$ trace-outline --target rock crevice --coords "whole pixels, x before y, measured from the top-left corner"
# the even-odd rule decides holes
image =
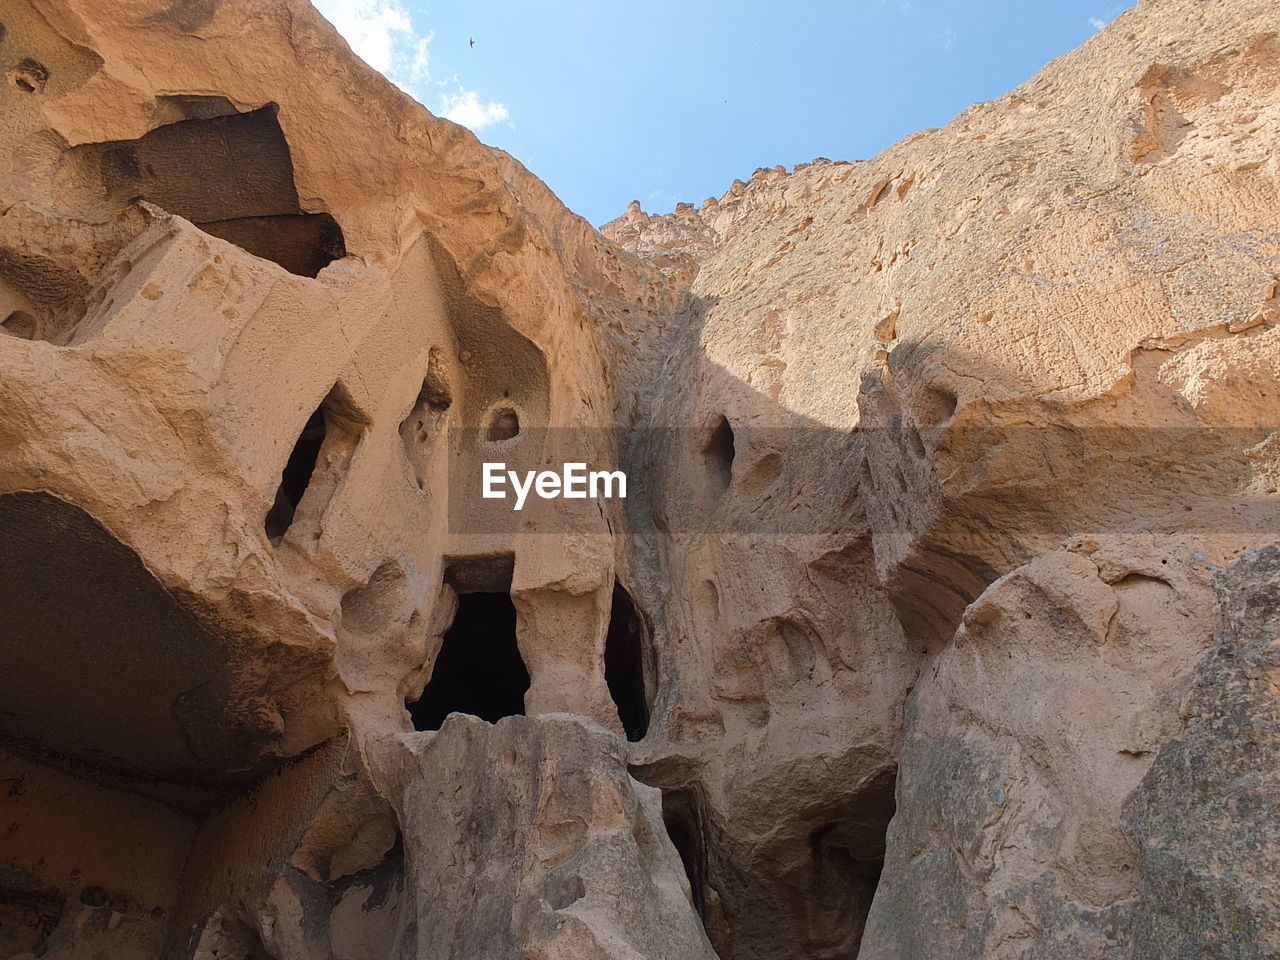
[[[1140,4],[1012,92],[863,160],[763,169],[702,204],[651,217],[636,204],[595,232],[517,162],[418,106],[360,61],[305,0],[6,0],[0,8],[0,823],[0,958],[299,960],[1058,958],[1268,957],[1277,953],[1273,698],[1279,394],[1280,175],[1280,16],[1271,0],[1162,0]],[[522,511],[481,494],[481,463],[500,460],[521,474],[573,462],[628,475],[628,497],[530,498]]]

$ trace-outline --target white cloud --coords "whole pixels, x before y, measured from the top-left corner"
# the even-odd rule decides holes
[[[1097,31],[1101,30],[1107,25],[1107,21],[1104,20],[1097,17],[1093,17],[1089,18],[1090,25]]]
[[[437,87],[456,85],[457,91],[441,94],[439,115],[477,131],[487,126],[509,121],[509,110],[500,101],[482,100],[476,92],[463,88],[456,76],[443,81],[432,81],[430,47],[435,33],[418,29],[409,10],[401,0],[313,0],[317,8],[348,42],[355,53],[406,93],[422,102],[427,100],[426,91],[428,83]]]
[[[410,68],[413,79],[426,82],[430,80],[430,68],[429,45],[434,37],[434,32],[429,32],[424,36],[420,37],[415,44],[413,61]]]
[[[412,21],[405,7],[397,0],[316,0],[316,7],[339,31],[357,54],[371,66],[383,73],[390,71],[395,64],[397,47],[414,43],[415,37]]]
[[[941,42],[944,49],[950,51],[954,46],[957,36],[955,29],[948,27],[943,30],[941,37]]]
[[[509,112],[505,104],[497,101],[482,101],[475,91],[461,89],[456,92],[443,94],[441,99],[440,114],[450,120],[478,131],[495,123],[507,122],[509,118]]]

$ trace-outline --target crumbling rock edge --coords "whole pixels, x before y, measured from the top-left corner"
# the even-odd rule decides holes
[[[1265,957],[1277,954],[1274,717],[1278,352],[1280,68],[1280,14],[1264,0],[1146,1],[1014,91],[863,161],[761,171],[717,199],[652,218],[634,206],[597,233],[517,162],[418,106],[364,65],[302,0],[4,0],[0,19],[0,644],[8,670],[0,681],[0,957],[397,958]],[[578,460],[629,474],[628,500],[536,501],[511,516],[467,483],[495,456],[517,469]]]

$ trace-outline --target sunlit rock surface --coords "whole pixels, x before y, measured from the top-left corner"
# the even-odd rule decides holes
[[[240,960],[1039,957],[1267,957],[1279,952],[1274,696],[1280,337],[1280,11],[1264,0],[1146,1],[1013,92],[865,160],[765,169],[700,206],[651,217],[635,205],[597,233],[515,161],[427,112],[359,61],[303,0],[0,0],[0,957]],[[482,462],[525,471],[576,462],[628,474],[628,498],[530,499],[522,511],[479,495]]]

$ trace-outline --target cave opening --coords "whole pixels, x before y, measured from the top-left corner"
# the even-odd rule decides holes
[[[509,554],[490,558],[470,558],[449,564],[444,578],[458,591],[458,608],[451,626],[445,634],[428,681],[419,700],[406,704],[416,731],[438,730],[450,713],[466,713],[493,724],[505,716],[524,716],[524,698],[531,680],[517,644],[517,614],[509,592],[513,562]]]
[[[303,427],[285,464],[273,504],[265,516],[264,527],[271,544],[278,546],[294,522],[307,491],[321,489],[314,514],[321,514],[369,423],[368,417],[362,413],[343,384],[339,381],[331,390]]]
[[[0,329],[13,336],[24,339],[35,340],[38,325],[34,316],[22,310],[18,310],[11,313],[0,325]]]
[[[727,490],[731,481],[733,464],[735,456],[735,438],[733,429],[727,417],[722,415],[719,419],[703,449],[712,478],[720,492]]]
[[[605,675],[606,682],[628,740],[634,742],[642,740],[647,732],[650,714],[646,677],[650,647],[645,626],[628,591],[615,581],[612,598],[611,612],[604,653]]]
[[[692,903],[698,915],[706,923],[706,901],[704,889],[706,862],[705,849],[693,797],[685,790],[662,792],[662,813],[664,825],[669,837],[679,856],[690,886]]]
[[[323,403],[308,419],[292,450],[281,475],[281,480],[272,506],[265,517],[265,530],[273,545],[278,545],[293,522],[298,507],[309,486],[326,434],[326,421]]]
[[[503,407],[493,412],[489,420],[485,439],[490,442],[496,442],[511,439],[519,435],[520,429],[519,417],[515,409],[508,407]]]
[[[109,197],[122,204],[145,200],[192,222],[202,230],[299,275],[314,277],[328,264],[347,255],[341,227],[329,213],[304,211],[297,193],[291,152],[273,103],[245,113],[228,111],[213,98],[187,98],[165,104],[160,116],[181,118],[158,126],[136,140],[84,145],[75,149],[93,152]]]
[[[840,818],[822,825],[811,832],[809,841],[814,871],[813,890],[829,891],[828,902],[815,904],[814,916],[825,918],[825,924],[815,924],[812,936],[827,946],[847,950],[850,956],[856,955],[884,865],[887,830],[895,811],[896,770],[880,774],[859,790]]]

